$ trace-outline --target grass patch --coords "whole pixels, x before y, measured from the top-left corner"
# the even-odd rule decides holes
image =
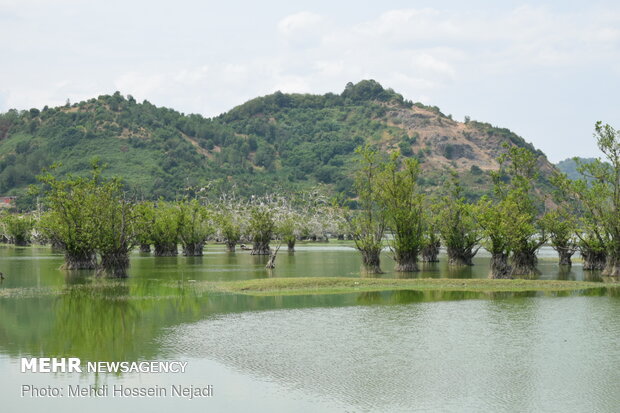
[[[537,291],[545,292],[572,291],[606,288],[620,288],[620,283],[542,280],[445,279],[424,278],[416,279],[387,279],[365,278],[325,277],[306,277],[302,278],[276,278],[221,282],[201,282],[195,283],[195,287],[211,291],[253,295],[293,295],[336,294],[362,292],[399,290],[436,291],[500,292],[514,292]]]

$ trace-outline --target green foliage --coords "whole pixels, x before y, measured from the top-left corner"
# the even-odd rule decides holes
[[[97,218],[96,214],[99,204],[103,200],[100,196],[100,169],[94,168],[90,177],[76,177],[70,176],[61,180],[49,173],[40,177],[46,188],[43,193],[44,197],[44,205],[49,209],[42,215],[39,226],[41,233],[54,244],[62,247],[65,252],[66,264],[68,269],[77,269],[83,266],[94,268],[94,263],[89,261],[94,255],[98,244],[100,223]],[[74,267],[73,261],[77,262]]]
[[[2,215],[2,227],[4,235],[10,243],[17,245],[26,245],[31,242],[32,232],[34,228],[35,222],[32,216],[11,214]]]
[[[269,250],[269,244],[274,233],[276,225],[274,214],[274,210],[268,205],[253,205],[250,210],[250,217],[247,230],[254,244],[254,249],[253,253],[263,255]]]
[[[595,135],[599,148],[606,158],[606,162],[599,159],[589,162],[577,160],[577,172],[584,177],[574,181],[569,180],[565,175],[557,177],[555,182],[563,194],[578,199],[582,219],[579,232],[580,244],[588,250],[593,251],[605,250],[608,256],[607,260],[606,275],[620,276],[620,132],[609,125],[598,121],[595,126]]]
[[[362,253],[363,261],[367,271],[372,272],[381,272],[379,265],[379,256],[383,246],[383,238],[386,227],[386,214],[379,201],[380,197],[379,180],[381,169],[381,165],[378,151],[368,146],[356,149],[360,160],[359,166],[355,178],[355,188],[358,195],[359,209],[352,222],[352,233],[356,247]]]
[[[180,237],[180,210],[178,205],[160,200],[154,204],[153,211],[153,222],[151,226],[150,236],[155,247],[155,255],[165,256],[168,255],[177,255],[177,247]]]
[[[571,214],[566,207],[561,207],[545,214],[541,220],[541,225],[548,236],[552,246],[561,254],[569,254],[569,258],[576,250],[577,246],[577,238],[576,234],[577,226],[577,220],[575,216]]]
[[[149,202],[140,202],[135,207],[135,234],[137,243],[143,245],[149,245],[154,243],[151,234],[153,225],[155,218],[155,214],[154,205]]]
[[[392,231],[393,239],[390,246],[394,253],[394,257],[401,268],[405,269],[410,264],[408,271],[416,270],[413,264],[417,263],[419,252],[424,243],[424,230],[423,213],[424,197],[418,186],[418,177],[420,172],[419,165],[416,159],[401,159],[400,154],[396,151],[382,167],[377,180],[379,205],[384,211],[387,227]]]
[[[538,207],[539,201],[534,191],[534,183],[538,176],[537,159],[534,153],[526,147],[510,147],[507,152],[499,157],[500,170],[492,173],[494,188],[498,211],[502,212],[500,227],[506,226],[503,231],[498,231],[498,236],[504,232],[507,239],[508,250],[512,252],[513,270],[513,275],[530,275],[535,272],[536,258],[536,251],[546,242],[546,237],[538,222]]]
[[[129,264],[129,253],[136,243],[136,220],[137,216],[134,202],[125,197],[122,183],[117,179],[111,179],[100,184],[97,191],[100,201],[95,206],[94,216],[97,224],[97,232],[96,249],[101,255],[101,264],[104,271],[114,276],[126,276],[125,272]]]
[[[282,241],[288,245],[289,250],[293,250],[297,239],[301,234],[301,215],[295,211],[287,211],[286,215],[278,222],[276,231]]]
[[[476,219],[482,234],[482,244],[486,250],[493,254],[509,254],[510,250],[510,245],[511,227],[510,222],[515,205],[510,199],[503,199],[497,202],[490,198],[485,196],[478,201],[476,208]]]
[[[178,224],[179,238],[183,246],[185,255],[202,255],[202,249],[209,236],[215,232],[211,219],[211,215],[205,206],[201,205],[197,199],[180,202],[178,206]]]
[[[443,240],[444,244],[447,248],[450,261],[454,264],[461,264],[472,265],[471,260],[478,250],[474,249],[480,240],[480,236],[475,219],[475,213],[474,206],[466,201],[456,173],[452,171],[451,178],[447,182],[447,195],[441,198],[437,220],[437,226]]]
[[[124,272],[129,265],[128,254],[135,243],[135,215],[133,202],[125,198],[123,184],[117,179],[102,179],[99,165],[94,162],[90,177],[68,177],[61,180],[49,173],[39,178],[46,186],[44,193],[44,204],[48,209],[43,215],[39,223],[42,234],[54,244],[62,247],[65,252],[66,269],[94,268],[96,261],[95,253],[100,252],[102,259],[101,268],[116,276],[125,276]]]
[[[227,245],[230,250],[234,250],[235,245],[240,241],[243,230],[243,225],[239,210],[221,209],[216,214],[216,218],[215,218],[219,234]]]

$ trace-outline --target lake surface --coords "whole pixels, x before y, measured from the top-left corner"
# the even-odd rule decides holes
[[[620,410],[620,294],[615,289],[582,293],[486,293],[405,291],[330,295],[262,297],[226,294],[202,293],[191,287],[197,281],[307,276],[359,276],[360,258],[357,252],[344,244],[300,246],[295,254],[279,253],[276,268],[270,275],[264,268],[264,257],[253,257],[245,250],[230,255],[218,246],[208,246],[206,256],[162,258],[133,254],[129,279],[121,281],[98,279],[87,271],[72,275],[59,270],[63,257],[47,248],[0,247],[0,270],[8,276],[0,286],[0,390],[2,411],[106,411],[240,411],[363,411],[616,412]],[[83,361],[187,361],[186,373],[20,373],[20,357],[78,357]],[[67,397],[66,388],[79,385],[130,387],[213,386],[213,396],[190,399],[175,397]],[[420,277],[487,277],[489,257],[481,254],[470,268],[455,270],[442,263],[425,266]],[[553,250],[541,251],[541,279],[597,280],[599,275],[583,272],[577,262],[570,271],[559,271]],[[65,391],[64,397],[20,397],[24,384],[39,387],[53,386]],[[385,255],[382,265],[387,277],[394,277],[392,261]]]

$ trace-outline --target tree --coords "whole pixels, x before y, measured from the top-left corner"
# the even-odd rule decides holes
[[[421,252],[421,257],[423,262],[432,263],[439,262],[438,256],[441,245],[441,240],[438,234],[437,215],[438,211],[437,208],[437,204],[433,198],[426,203],[423,221],[424,222],[423,235],[423,246]]]
[[[50,173],[40,177],[41,182],[46,185],[44,201],[48,209],[41,218],[39,225],[44,236],[63,249],[65,253],[65,269],[98,269],[103,273],[117,277],[124,277],[129,264],[129,252],[135,244],[135,222],[134,203],[126,198],[123,185],[119,178],[105,179],[101,178],[101,169],[97,161],[93,161],[90,177],[76,177],[70,176],[60,181]],[[101,256],[101,266],[97,266],[97,251]]]
[[[382,273],[380,266],[380,253],[383,247],[383,238],[386,226],[386,219],[385,212],[377,201],[379,197],[378,178],[380,171],[379,153],[375,150],[367,146],[357,148],[356,152],[360,158],[360,166],[355,175],[355,188],[358,196],[360,209],[352,221],[352,232],[356,248],[361,252],[364,269],[371,274],[377,274]]]
[[[229,252],[235,252],[236,245],[240,240],[243,233],[244,235],[247,225],[247,219],[245,216],[246,209],[242,202],[235,196],[234,192],[222,194],[213,204],[215,212],[214,216],[217,232],[217,237],[223,240]]]
[[[154,244],[154,256],[174,256],[178,255],[177,245],[179,241],[179,216],[180,210],[176,204],[160,201],[155,204],[153,212],[153,223],[151,227],[151,238]]]
[[[423,208],[424,198],[418,187],[419,164],[417,160],[412,158],[401,160],[399,152],[394,152],[389,161],[383,167],[378,178],[378,189],[379,203],[385,213],[387,227],[391,230],[393,238],[389,243],[396,262],[396,271],[411,272],[418,271],[418,256],[424,243],[423,220]]]
[[[2,219],[3,232],[9,243],[19,246],[24,246],[30,244],[32,236],[32,231],[34,227],[35,223],[34,219],[30,216],[24,215],[7,214]]]
[[[71,270],[78,269],[95,269],[97,265],[96,253],[98,233],[98,223],[95,217],[96,206],[101,202],[97,188],[99,184],[100,171],[96,165],[92,171],[90,177],[78,177],[70,176],[63,180],[59,180],[50,173],[44,175],[38,178],[46,187],[44,191],[44,203],[48,210],[43,214],[39,223],[40,229],[44,236],[54,244],[58,245],[64,250],[65,262],[63,268]]]
[[[588,264],[587,268],[595,269],[601,266],[604,253],[606,257],[603,275],[620,277],[620,132],[609,125],[598,121],[595,126],[595,137],[599,148],[606,158],[604,163],[601,159],[586,163],[576,158],[578,172],[585,178],[570,182],[566,179],[560,180],[561,186],[579,200],[584,213],[581,229],[578,233],[580,248]]]
[[[180,239],[183,249],[183,254],[187,256],[202,256],[204,245],[207,239],[214,231],[212,224],[209,221],[209,214],[206,207],[202,206],[197,199],[179,203],[178,221]]]
[[[153,242],[151,234],[154,221],[154,207],[152,203],[148,202],[141,202],[135,206],[136,220],[136,225],[135,223],[137,241],[141,252],[144,253],[150,253]]]
[[[301,215],[294,211],[289,209],[285,214],[278,222],[276,231],[279,235],[283,242],[287,244],[288,252],[294,252],[297,238],[301,234],[300,227],[301,219]]]
[[[269,245],[275,229],[274,212],[270,206],[266,204],[259,204],[251,207],[250,212],[250,217],[248,225],[248,232],[253,242],[253,248],[250,255],[270,255],[271,251]]]
[[[136,244],[136,216],[135,203],[127,199],[123,191],[123,187],[119,179],[112,179],[101,184],[98,188],[100,202],[96,204],[94,217],[98,228],[96,244],[96,250],[101,254],[101,261],[100,272],[113,277],[126,277],[129,264],[129,253]]]
[[[478,203],[476,209],[476,220],[481,229],[482,235],[482,244],[486,250],[491,253],[490,272],[489,277],[497,279],[500,278],[510,278],[511,268],[508,262],[510,250],[510,225],[508,221],[510,220],[515,204],[512,199],[507,198],[497,202],[490,198],[485,196]]]
[[[224,211],[220,211],[216,216],[216,220],[218,227],[218,233],[220,237],[222,237],[227,247],[228,252],[235,252],[236,245],[240,240],[242,232],[242,227],[238,217],[238,212],[226,210]]]
[[[544,229],[538,225],[538,213],[536,201],[533,191],[533,183],[538,178],[537,165],[537,159],[533,152],[526,148],[518,147],[509,147],[508,152],[499,156],[500,170],[492,175],[494,181],[496,195],[502,200],[508,204],[506,211],[510,214],[506,218],[508,226],[509,243],[512,254],[511,259],[511,275],[530,276],[537,274],[537,251],[546,241]]]
[[[473,265],[472,259],[476,254],[480,247],[477,245],[481,238],[479,232],[474,216],[474,206],[466,202],[457,174],[453,172],[447,185],[448,195],[444,196],[440,202],[440,210],[438,216],[438,228],[446,248],[450,265]]]
[[[564,266],[572,266],[571,256],[577,251],[576,221],[573,215],[563,208],[559,208],[545,214],[541,221],[542,226],[547,234],[553,248],[558,252],[559,258],[559,265]]]
[[[606,184],[599,180],[595,180],[590,176],[580,175],[583,179],[573,180],[569,179],[567,175],[563,173],[552,176],[552,182],[557,190],[555,195],[557,200],[564,206],[570,209],[570,214],[575,222],[575,235],[577,239],[576,245],[583,259],[583,270],[603,270],[606,264],[610,236],[600,218],[605,200],[608,195]],[[596,169],[604,169],[608,167],[597,160],[593,160],[597,164]],[[577,168],[583,170],[583,163],[577,163]]]

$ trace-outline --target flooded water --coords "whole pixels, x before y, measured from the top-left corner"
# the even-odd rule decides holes
[[[156,411],[258,411],[283,412],[314,411],[615,412],[620,408],[620,293],[613,289],[581,293],[486,293],[411,291],[305,296],[255,296],[201,293],[190,287],[194,281],[265,278],[271,275],[264,269],[264,257],[251,257],[246,250],[230,254],[210,245],[204,258],[159,258],[133,254],[129,279],[118,281],[95,278],[90,271],[70,275],[58,269],[63,257],[46,248],[0,248],[0,271],[7,275],[0,288],[0,391],[2,411]],[[273,276],[359,276],[360,258],[348,245],[300,246],[294,255],[279,253]],[[187,361],[185,373],[21,373],[21,357],[79,357],[84,365],[89,361]],[[551,250],[543,250],[540,263],[541,279],[596,280],[599,276],[583,272],[578,263],[569,271],[560,271]],[[426,266],[420,277],[487,277],[489,257],[479,256],[474,267],[453,271],[443,263]],[[167,394],[156,397],[113,397],[113,387],[166,389]],[[210,397],[172,397],[172,386],[214,389]],[[70,397],[67,390],[78,385],[109,389],[108,396]],[[60,397],[21,397],[24,384],[40,390],[51,386],[65,393]],[[383,259],[384,277],[394,277],[388,256]]]

